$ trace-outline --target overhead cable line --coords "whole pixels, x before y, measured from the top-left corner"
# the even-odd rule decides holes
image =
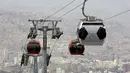
[[[56,41],[54,43],[53,48],[50,53],[51,56],[54,50],[55,50],[57,45],[58,39],[56,39]],[[65,24],[65,23],[64,22],[64,24]],[[64,36],[64,35],[63,34],[63,36]],[[58,48],[59,48],[59,47],[58,46]]]
[[[115,15],[112,16],[104,19],[103,21],[105,21],[113,18],[123,14],[129,12],[130,10],[125,10],[127,11],[124,11]]]
[[[52,54],[55,49],[55,47],[58,41],[58,39],[56,39],[53,46],[51,47],[54,48],[50,51],[50,55],[52,55]]]
[[[64,16],[77,8],[83,4],[82,2],[81,4],[80,4],[72,9],[61,16],[56,19],[58,19]],[[53,46],[54,48],[56,46],[57,40],[56,40]],[[54,49],[50,52],[50,56],[54,50]]]
[[[57,18],[58,19],[66,15],[80,6],[83,5],[84,2],[80,4],[75,7],[69,11]],[[60,10],[49,16],[48,17],[48,18],[52,16],[62,10],[61,8]],[[57,42],[57,40],[56,40],[53,46],[53,48],[55,47]],[[72,1],[72,2],[65,6],[66,7],[75,1],[75,0]],[[54,50],[55,49],[52,49],[51,53],[50,51],[50,56]]]
[[[66,15],[77,8],[83,4],[82,2],[81,4],[80,4],[69,11],[57,18],[58,19]]]
[[[62,8],[58,11],[51,15],[46,18],[46,19],[52,16],[62,10],[66,7],[74,2],[76,0],[74,0],[68,4],[64,7]],[[63,16],[64,16],[75,9],[82,5],[84,3],[82,3],[80,4],[66,13],[65,14],[59,17],[60,18]],[[53,46],[53,48],[55,47],[58,40],[56,40]],[[54,50],[55,49],[52,49],[50,53],[50,56]],[[57,19],[58,19],[58,18],[57,17]]]
[[[72,1],[60,9],[59,10],[55,12],[51,15],[45,18],[45,19],[49,18],[54,15],[56,14],[65,8],[77,0],[74,0]]]

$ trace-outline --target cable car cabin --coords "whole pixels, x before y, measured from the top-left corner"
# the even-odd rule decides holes
[[[28,42],[27,46],[27,50],[28,54],[39,54],[39,53],[41,49],[40,42],[35,40],[32,40]]]
[[[83,44],[82,46],[79,42],[75,41],[71,41],[69,45],[69,51],[71,55],[85,55],[83,54],[85,49]]]
[[[104,41],[106,37],[106,30],[103,23],[101,19],[97,19],[93,17],[92,16],[92,20],[91,18],[87,19],[85,19],[81,20],[78,26],[77,31],[77,35],[79,40],[81,44],[86,45],[103,45]]]

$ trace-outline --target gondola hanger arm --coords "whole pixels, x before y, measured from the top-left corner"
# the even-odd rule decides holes
[[[84,17],[88,18],[88,17],[85,13],[84,11],[85,7],[85,5],[86,1],[89,1],[87,0],[84,0],[82,9],[82,13],[84,16]]]

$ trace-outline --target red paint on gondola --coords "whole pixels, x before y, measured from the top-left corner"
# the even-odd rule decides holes
[[[77,45],[77,42],[74,42],[72,40],[69,44],[69,51],[71,55],[84,55],[83,52],[84,54],[84,49],[85,49],[83,45],[79,44],[81,45]]]
[[[41,49],[40,42],[38,41],[29,41],[27,45],[27,50],[28,54],[39,54]]]

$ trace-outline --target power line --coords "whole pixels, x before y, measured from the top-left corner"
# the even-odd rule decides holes
[[[69,13],[83,4],[82,2],[81,4],[80,4],[72,9],[66,13],[59,17],[60,18],[64,16]],[[76,0],[74,0],[68,4],[64,7],[62,8],[58,11],[47,17],[48,18],[52,16],[60,11],[75,1]],[[58,40],[56,40],[53,46],[53,48],[55,47]],[[50,56],[54,50],[55,49],[52,49],[51,53],[50,51]],[[58,18],[57,17],[57,19],[58,19]]]
[[[125,13],[129,12],[130,10],[125,10],[127,11],[124,11],[112,16],[104,19],[103,21],[105,21],[113,18]]]
[[[50,54],[51,56],[52,54],[55,49],[55,47],[58,41],[58,39],[55,40],[57,41],[55,41],[51,51]]]
[[[62,10],[66,7],[73,3],[75,0],[74,0],[62,8],[51,15],[46,18],[44,19],[46,19],[54,15]],[[83,4],[82,2],[81,4],[80,4],[66,13],[59,17],[60,19],[63,15],[64,16],[69,13]],[[53,46],[53,48],[56,46],[57,40],[56,40]],[[54,49],[52,49],[52,51],[50,52],[50,56],[51,55]],[[57,19],[58,19],[58,18],[57,17]]]
[[[82,2],[81,4],[80,4],[69,11],[57,18],[58,19],[66,15],[77,8],[83,4]]]
[[[45,18],[46,19],[56,14],[65,8],[77,0],[74,0],[72,1],[63,7],[57,11],[55,12],[51,15]]]
[[[61,16],[56,19],[58,19],[64,16],[77,8],[83,4],[82,2],[81,4],[80,4],[72,9]],[[56,40],[53,46],[53,48],[56,46],[57,40]],[[53,54],[51,53],[55,50],[53,49],[50,54]]]

